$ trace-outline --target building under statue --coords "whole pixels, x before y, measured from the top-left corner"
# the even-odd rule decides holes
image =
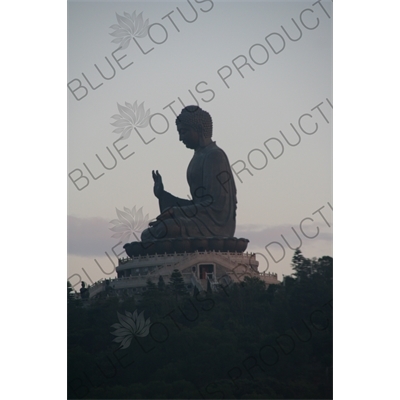
[[[133,257],[121,258],[116,269],[117,278],[98,281],[89,288],[90,298],[96,297],[107,290],[111,290],[117,296],[139,296],[145,291],[148,279],[157,285],[161,275],[167,285],[173,272],[176,268],[181,273],[189,293],[193,294],[195,287],[200,291],[206,291],[209,285],[212,291],[217,291],[228,286],[233,283],[241,283],[245,277],[257,277],[268,285],[281,283],[278,279],[276,273],[259,273],[258,268],[259,263],[254,253],[248,253],[212,251],[195,251],[190,253],[156,254]]]

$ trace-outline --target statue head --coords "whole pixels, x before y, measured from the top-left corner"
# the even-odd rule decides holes
[[[188,148],[195,149],[199,147],[204,147],[211,142],[212,132],[212,119],[209,113],[196,106],[187,106],[182,110],[180,115],[176,119],[176,124],[179,134],[179,138]]]

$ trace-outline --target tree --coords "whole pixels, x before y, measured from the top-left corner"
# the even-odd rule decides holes
[[[72,285],[71,285],[70,281],[67,281],[67,301],[72,301],[74,298]]]
[[[295,271],[295,276],[299,279],[306,278],[311,272],[311,260],[308,259],[303,256],[301,251],[298,247],[294,253],[292,260],[292,267]]]
[[[172,293],[174,293],[176,299],[180,296],[184,296],[188,294],[181,272],[177,269],[175,269],[172,273],[170,279],[169,284],[170,290],[171,288]]]
[[[86,283],[83,281],[82,280],[81,287],[80,291],[81,299],[88,299],[89,297],[89,291],[87,287],[86,289]]]
[[[150,279],[147,279],[146,286],[146,291],[149,293],[155,292],[157,289],[156,283],[155,285]]]
[[[166,286],[166,285],[162,276],[161,274],[159,277],[158,284],[158,288],[160,291],[164,291]]]
[[[333,258],[328,256],[324,256],[320,258],[319,259],[317,265],[317,271],[328,281],[332,281],[333,277]]]
[[[306,259],[300,252],[296,252],[293,262],[300,274],[305,271],[303,280],[295,276],[285,278],[285,285],[267,285],[261,279],[245,277],[243,284],[233,283],[222,290],[208,294],[193,288],[194,297],[183,297],[176,293],[186,291],[182,274],[174,269],[167,290],[157,291],[155,282],[147,281],[147,291],[136,305],[134,295],[121,303],[121,299],[116,297],[93,299],[82,308],[78,300],[68,303],[68,397],[74,399],[83,397],[136,399],[183,398],[260,398],[332,398],[332,283],[333,259],[327,256],[316,259]],[[124,315],[126,310],[146,313],[154,326],[147,336],[135,338],[129,348],[115,352],[116,344],[110,336],[110,327],[117,322],[117,312]],[[143,324],[143,319],[139,319],[127,323]],[[228,378],[234,370],[235,384]],[[117,360],[121,360],[121,367],[116,374]],[[268,373],[264,372],[263,363],[268,363]],[[249,374],[240,374],[245,368],[249,368]],[[259,361],[260,368],[253,367]],[[164,279],[158,280],[165,286]]]

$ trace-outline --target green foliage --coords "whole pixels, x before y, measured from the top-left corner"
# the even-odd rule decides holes
[[[303,278],[308,276],[310,272],[310,268],[311,260],[304,258],[300,249],[296,249],[294,255],[292,259],[292,268],[294,269],[295,273],[294,275],[298,278]]]
[[[179,298],[177,297],[182,296],[188,295],[188,292],[181,273],[178,269],[175,269],[172,273],[170,279],[169,285],[168,285],[170,290],[175,296],[175,298]]]
[[[73,290],[72,285],[69,280],[68,282],[67,280],[67,301],[69,302],[73,300],[74,298]]]
[[[147,290],[138,304],[132,296],[123,300],[113,297],[91,300],[83,306],[81,301],[68,301],[68,398],[124,399],[163,398],[182,398],[303,399],[332,398],[332,280],[333,258],[307,259],[297,250],[293,258],[294,274],[284,279],[284,285],[268,285],[256,278],[246,278],[242,284],[234,284],[216,293],[194,291],[193,296],[188,296],[181,274],[175,271],[168,286],[147,282]],[[127,349],[118,350],[118,345],[113,342],[112,325],[118,322],[117,314],[136,311],[151,319],[150,335],[134,338]]]
[[[157,291],[157,287],[149,278],[146,283],[146,288],[147,292],[151,293]]]
[[[212,293],[212,290],[210,281],[208,278],[207,283],[207,293],[210,294]]]
[[[82,300],[86,300],[89,299],[89,291],[87,287],[86,289],[86,283],[83,281],[82,280],[80,292],[80,296]]]
[[[161,274],[159,277],[158,285],[158,289],[161,291],[165,290],[166,286],[166,285],[162,276]]]

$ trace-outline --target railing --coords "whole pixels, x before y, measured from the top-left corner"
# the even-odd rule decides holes
[[[156,282],[158,278],[161,274],[149,276],[145,275],[131,276],[112,279],[102,279],[96,282],[88,288],[90,297],[92,297],[103,291],[108,286],[114,289],[123,289],[131,287],[142,287],[145,285],[146,281],[150,279],[151,281]],[[228,285],[233,281],[230,275],[224,275],[218,282],[214,273],[207,273],[206,278],[202,280],[196,277],[196,275],[192,272],[187,273],[182,273],[183,278],[189,278],[190,282],[201,291],[208,289],[205,284],[209,280],[211,288],[214,291],[218,290],[219,285],[225,283]],[[277,273],[264,273],[259,276],[263,280],[277,282]]]
[[[203,291],[204,290],[201,283],[195,275],[193,272],[191,275],[191,282],[199,291]]]
[[[183,257],[195,257],[199,255],[211,254],[215,254],[225,256],[237,258],[250,258],[256,254],[254,253],[248,253],[232,252],[226,251],[228,252],[214,251],[216,250],[202,252],[195,250],[197,251],[186,253],[188,252],[180,253],[170,253],[147,255],[143,256],[120,258],[118,259],[120,264],[124,264],[131,261],[140,260],[151,260],[160,258],[164,259],[168,258]]]
[[[160,272],[163,272],[162,275],[169,275],[179,264],[184,268],[190,267],[190,260],[196,261],[195,259],[204,255],[209,256],[215,256],[222,261],[232,263],[238,263],[242,262],[244,266],[248,264],[251,266],[259,262],[254,259],[254,264],[251,261],[256,254],[252,253],[222,252],[213,250],[201,252],[197,251],[188,253],[158,254],[134,257],[135,258],[123,258],[119,259],[119,266],[134,261],[135,265],[138,260],[142,266],[145,267],[146,261],[153,264],[154,269],[143,275],[133,275],[126,277],[111,279],[102,279],[94,283],[90,288],[90,293],[97,293],[100,288],[104,286],[107,280],[110,285],[125,286],[125,283],[139,283],[143,284],[143,281],[149,279],[153,281],[161,275]],[[266,279],[277,280],[277,274],[269,272],[258,273],[257,269],[252,268],[255,274],[262,279]],[[209,282],[216,286],[215,274]],[[193,273],[185,273],[186,278]],[[159,260],[161,265],[154,265]],[[190,276],[190,280],[194,279]],[[169,263],[171,265],[165,265]]]
[[[96,282],[91,286],[89,288],[89,298],[90,298],[96,295],[101,292],[105,289],[106,285],[104,281],[100,282]]]
[[[266,273],[266,271],[264,271],[260,273],[260,275],[267,276],[273,276],[277,277],[277,273],[270,272]]]
[[[207,279],[210,284],[211,290],[215,292],[216,291],[218,291],[219,283],[217,281],[211,280],[208,278]]]

